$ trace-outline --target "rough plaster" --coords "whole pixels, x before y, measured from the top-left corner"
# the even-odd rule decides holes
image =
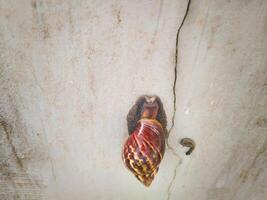
[[[198,1],[192,0],[186,17],[187,0],[104,1],[20,0],[15,1],[0,0],[0,184],[0,199],[46,199],[53,200],[130,199],[243,200],[262,200],[267,198],[267,71],[267,2],[263,0],[204,0]],[[140,94],[156,94],[160,96],[164,104],[168,118],[168,129],[173,125],[168,142],[168,148],[157,176],[151,187],[145,188],[125,168],[121,160],[121,150],[123,142],[127,138],[126,116],[129,109]],[[198,146],[190,157],[184,155],[185,150],[178,143],[182,137],[192,137]]]

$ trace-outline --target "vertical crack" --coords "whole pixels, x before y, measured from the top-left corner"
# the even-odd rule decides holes
[[[167,200],[170,200],[171,194],[171,189],[173,184],[176,177],[178,167],[180,164],[180,163],[179,161],[176,165],[175,170],[174,168],[174,173],[170,182],[168,186],[167,193]]]
[[[176,36],[176,44],[175,59],[174,74],[173,89],[173,109],[172,122],[171,126],[169,130],[169,134],[171,132],[174,126],[175,119],[176,113],[176,87],[178,71],[178,59],[179,53],[178,49],[179,45],[179,40],[180,32],[184,24],[186,18],[188,14],[191,2],[191,0],[188,0],[187,7],[184,16],[180,25],[178,28]]]
[[[181,30],[188,15],[190,7],[191,1],[192,0],[188,0],[188,1],[185,13],[183,17],[182,21],[177,30],[176,39],[175,61],[174,70],[173,92],[173,110],[172,121],[171,126],[168,132],[168,136],[169,136],[174,127],[175,120],[176,114],[176,87],[178,72],[178,68],[179,50],[179,38]],[[179,160],[174,170],[172,178],[168,186],[167,193],[167,200],[170,200],[171,196],[171,190],[176,177],[178,167],[181,163],[181,160]],[[168,139],[167,140],[167,145],[173,154],[179,158],[178,154],[175,151],[169,144]]]

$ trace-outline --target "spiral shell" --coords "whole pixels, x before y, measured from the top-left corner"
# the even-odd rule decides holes
[[[161,124],[157,120],[153,119],[140,119],[137,123],[136,129],[134,131],[130,136],[125,143],[122,156],[125,164],[128,169],[135,175],[138,180],[148,187],[152,182],[159,169],[159,165],[163,157],[165,150],[165,133],[163,128]]]

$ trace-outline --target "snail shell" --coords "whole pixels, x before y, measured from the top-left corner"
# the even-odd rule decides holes
[[[138,123],[137,127],[133,134],[128,138],[124,146],[123,155],[123,160],[126,165],[128,169],[130,169],[139,181],[141,181],[145,186],[149,186],[152,182],[159,168],[159,165],[163,157],[165,150],[165,140],[164,133],[163,129],[161,125],[158,121],[149,119],[141,119]]]
[[[181,138],[180,144],[185,147],[189,147],[189,149],[186,153],[186,155],[190,155],[193,151],[195,148],[195,142],[190,138],[183,138],[182,140]]]
[[[164,155],[165,149],[166,125],[166,116],[161,102],[158,96],[141,96],[137,101],[135,105],[131,110],[127,117],[128,121],[128,128],[130,136],[129,136],[124,145],[122,156],[123,161],[128,169],[135,175],[138,180],[148,187],[154,179],[159,169],[159,165]]]

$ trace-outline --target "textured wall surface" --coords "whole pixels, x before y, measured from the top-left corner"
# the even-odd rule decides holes
[[[267,0],[192,0],[176,46],[177,31],[184,17],[188,0],[129,0],[125,1],[115,0],[106,1],[90,0],[65,1],[61,0],[0,0],[0,200],[18,200],[44,199],[53,200],[129,200],[137,199],[170,200],[178,199],[191,200],[260,200],[267,199],[267,18]],[[160,96],[164,104],[168,118],[168,128],[172,126],[171,117],[175,116],[174,126],[169,136],[169,145],[155,180],[149,188],[144,188],[124,166],[121,160],[122,145],[127,137],[126,114],[138,96],[143,94],[156,94]],[[185,156],[185,149],[179,145],[179,140],[184,137],[192,137],[196,143],[196,148],[191,156]],[[178,65],[175,65],[175,54],[178,48]],[[174,107],[174,94],[177,101]]]

